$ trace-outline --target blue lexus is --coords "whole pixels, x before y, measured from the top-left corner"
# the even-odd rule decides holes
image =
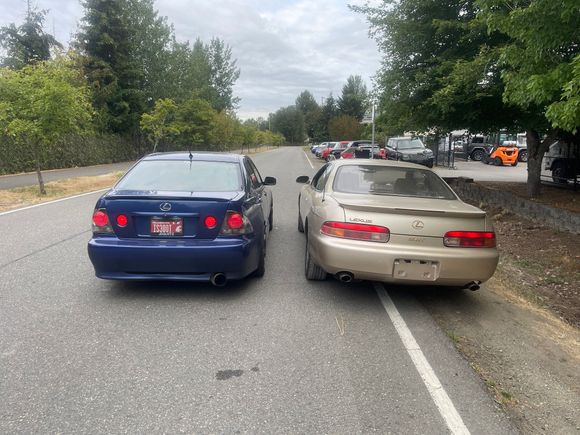
[[[118,280],[172,280],[209,281],[216,286],[224,286],[228,280],[240,279],[252,274],[259,277],[264,276],[266,245],[269,233],[273,227],[273,204],[272,191],[267,187],[277,184],[274,177],[262,178],[252,160],[246,156],[232,154],[175,152],[151,154],[140,160],[114,186],[97,201],[92,220],[93,235],[88,244],[88,253],[98,278]]]

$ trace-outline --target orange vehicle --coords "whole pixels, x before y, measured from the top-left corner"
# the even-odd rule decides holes
[[[487,164],[492,164],[498,166],[510,165],[511,166],[516,166],[518,163],[519,148],[515,144],[513,145],[506,143],[494,146],[489,155],[485,156],[482,161]]]

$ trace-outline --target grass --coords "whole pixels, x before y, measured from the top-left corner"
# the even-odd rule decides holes
[[[123,172],[115,172],[110,174],[88,177],[80,177],[46,183],[45,187],[47,195],[40,195],[38,185],[22,187],[4,190],[0,190],[0,212],[11,210],[66,197],[82,193],[104,189],[110,187],[122,176]]]
[[[470,365],[474,370],[482,379],[489,390],[493,395],[496,402],[504,406],[514,405],[518,403],[517,399],[509,392],[500,388],[499,384],[493,380],[489,378],[483,369],[477,364],[472,362]]]

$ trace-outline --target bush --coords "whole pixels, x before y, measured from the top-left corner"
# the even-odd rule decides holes
[[[75,135],[66,137],[47,148],[41,167],[42,170],[66,168],[70,167],[112,163],[136,159],[139,155],[135,145],[117,136],[108,135],[88,137]],[[35,162],[32,155],[18,147],[11,138],[0,137],[0,174],[9,174],[23,172],[30,172],[35,170]]]

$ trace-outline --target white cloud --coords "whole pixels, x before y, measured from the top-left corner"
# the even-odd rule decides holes
[[[299,93],[305,89],[311,90],[318,99],[325,97],[331,92],[338,95],[349,74],[359,74],[370,84],[370,78],[379,67],[380,57],[374,42],[367,37],[368,26],[363,17],[349,10],[346,1],[334,0],[296,0],[292,1],[272,0],[222,0],[218,3],[206,0],[157,0],[156,5],[161,15],[165,15],[175,28],[176,37],[180,40],[194,40],[198,37],[207,40],[214,36],[224,39],[231,47],[241,69],[241,75],[234,92],[242,99],[239,114],[242,118],[260,115],[264,116],[282,106],[292,104]],[[76,31],[78,19],[82,16],[82,8],[77,0],[37,0],[37,6],[51,10],[47,18],[46,26],[48,31],[55,30],[58,40],[68,42],[70,35]],[[21,5],[14,5],[13,0],[0,0],[0,25],[22,21],[26,5],[24,0],[20,0]],[[361,0],[355,0],[350,3],[361,3]]]

